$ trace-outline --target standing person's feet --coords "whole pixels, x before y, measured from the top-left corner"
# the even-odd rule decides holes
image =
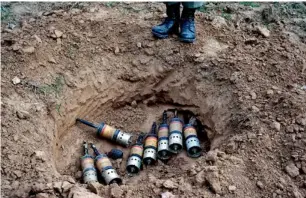
[[[158,38],[163,39],[168,37],[170,33],[171,34],[177,34],[179,33],[179,29],[180,11],[180,4],[178,3],[170,5],[166,4],[167,8],[167,16],[163,23],[153,27],[152,30],[152,34]]]
[[[180,24],[181,31],[179,37],[182,42],[185,42],[190,43],[194,42],[196,38],[195,23],[194,15],[195,13],[195,9],[184,8],[182,14],[182,16]]]

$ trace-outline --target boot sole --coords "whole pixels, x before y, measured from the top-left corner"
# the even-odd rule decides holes
[[[193,38],[195,39],[191,39],[181,38],[180,36],[179,40],[182,42],[188,43],[192,43],[197,39]]]
[[[152,31],[152,34],[156,37],[162,39],[168,38],[170,34],[171,35],[179,35],[179,32],[177,31],[171,30],[173,31],[171,31],[167,34],[162,34]]]
[[[166,35],[160,34],[156,32],[152,31],[152,34],[156,37],[160,39],[163,39],[168,38],[169,35],[168,34]]]

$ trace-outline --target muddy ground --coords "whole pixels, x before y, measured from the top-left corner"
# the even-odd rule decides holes
[[[159,3],[108,3],[7,3],[1,5],[1,78],[1,127],[1,185],[2,197],[69,197],[73,198],[96,197],[241,197],[306,198],[306,36],[306,8],[304,3],[269,4],[249,3],[207,3],[196,15],[197,41],[193,44],[181,44],[175,35],[162,41],[152,37],[150,28],[161,21],[165,14],[165,6]],[[75,123],[77,116],[93,121],[106,123],[136,135],[142,132],[148,132],[153,121],[160,121],[163,110],[172,108],[192,111],[205,127],[208,139],[202,139],[202,145],[208,141],[210,150],[197,159],[188,158],[185,152],[173,157],[165,164],[159,161],[155,166],[144,167],[139,175],[132,177],[126,176],[125,165],[129,150],[96,137],[94,129]],[[101,151],[106,152],[115,147],[124,150],[124,160],[112,161],[123,180],[123,185],[82,184],[80,158],[83,154],[82,145],[83,140],[95,143]]]

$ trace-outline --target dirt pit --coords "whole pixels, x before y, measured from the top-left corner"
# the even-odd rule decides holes
[[[145,97],[134,97],[124,100],[132,101],[132,103],[127,102],[117,103],[115,98],[111,98],[110,101],[102,105],[97,105],[97,99],[93,98],[94,104],[90,103],[86,104],[88,108],[93,110],[88,113],[79,112],[83,119],[97,123],[104,122],[115,127],[120,129],[133,135],[133,143],[135,143],[137,136],[141,133],[148,133],[153,122],[161,123],[162,112],[167,109],[169,121],[174,116],[174,109],[178,110],[178,117],[182,119],[184,123],[188,123],[188,117],[193,116],[197,117],[197,124],[198,134],[203,150],[203,155],[210,150],[212,141],[214,147],[218,146],[218,140],[229,135],[230,129],[220,132],[218,137],[215,128],[214,120],[218,119],[223,120],[225,115],[217,115],[221,112],[212,106],[206,105],[204,96],[199,104],[197,100],[185,101],[181,104],[177,101],[183,97],[179,96],[170,96],[168,92],[149,94]],[[55,144],[56,156],[56,166],[59,174],[70,175],[76,179],[81,179],[75,177],[81,169],[80,162],[80,158],[83,153],[83,141],[94,143],[100,151],[104,153],[108,152],[113,148],[123,149],[124,155],[122,162],[117,166],[121,176],[125,178],[125,183],[130,183],[126,171],[126,164],[129,153],[129,148],[125,148],[117,144],[107,140],[97,137],[96,130],[80,123],[76,124],[62,131],[60,127],[58,130],[58,139]],[[182,158],[182,160],[192,163],[195,159],[190,159],[184,151],[174,157],[167,163],[172,164]],[[224,122],[219,127],[225,128],[229,123]],[[222,108],[228,106],[228,104],[222,104]],[[123,93],[131,96],[134,93]],[[154,165],[150,168],[154,170]],[[189,94],[195,95],[189,91]],[[226,111],[224,108],[222,111]]]

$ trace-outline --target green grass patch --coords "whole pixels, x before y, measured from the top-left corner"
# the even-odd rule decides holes
[[[260,7],[260,4],[255,2],[240,2],[238,3],[245,6],[252,7],[253,8]]]
[[[1,6],[1,21],[5,21],[6,22],[12,20],[14,18],[12,12],[11,13],[11,8],[8,6]]]
[[[39,92],[44,94],[46,95],[55,94],[56,97],[58,97],[61,93],[63,89],[64,84],[64,80],[63,76],[59,76],[55,78],[53,83],[49,84],[46,84],[39,87],[38,90]]]
[[[118,4],[118,2],[105,2],[104,5],[110,8],[111,8]]]

